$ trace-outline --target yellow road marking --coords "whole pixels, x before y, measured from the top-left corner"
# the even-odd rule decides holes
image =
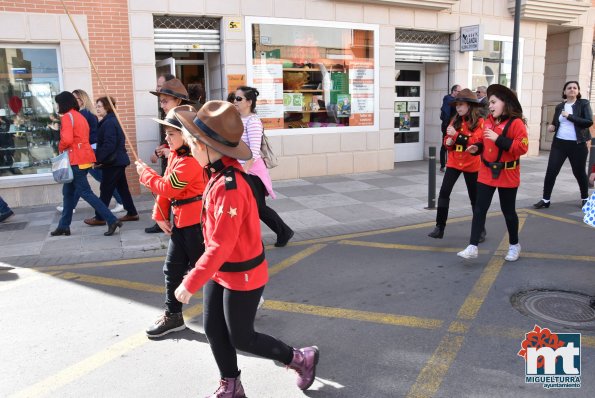
[[[464,341],[464,336],[460,336],[451,334],[446,334],[418,376],[415,383],[409,392],[406,398],[425,398],[432,397],[438,390],[444,377],[455,359]]]
[[[111,266],[126,265],[130,265],[143,263],[156,262],[163,262],[166,257],[160,256],[162,257],[150,257],[144,258],[126,259],[110,261],[90,263],[84,263],[65,265],[61,265],[47,266],[36,268],[30,268],[33,270],[45,272],[48,271],[61,271],[79,269],[83,269],[103,267]]]
[[[526,252],[522,252],[522,257],[525,258],[551,259],[554,260],[578,261],[595,262],[595,256],[584,256],[572,255],[556,254],[542,253]]]
[[[473,327],[472,331],[479,335],[496,337],[514,339],[519,341],[519,346],[524,339],[526,333],[530,332],[529,328],[526,330],[518,328],[504,328],[500,326],[492,325],[483,325],[481,326]],[[581,343],[582,347],[595,348],[595,336],[587,335],[581,332]]]
[[[57,277],[68,280],[73,280],[86,283],[108,286],[154,293],[164,293],[165,291],[163,286],[149,284],[112,278],[101,277],[68,272],[57,275]]]
[[[273,266],[269,270],[269,275],[274,275],[291,266],[311,255],[317,252],[328,245],[324,244],[317,244],[312,246],[305,249]]]
[[[469,331],[470,325],[468,322],[455,321],[450,324],[450,325],[448,329],[448,332],[453,333],[465,334]]]
[[[137,348],[147,343],[149,341],[144,331],[133,335],[87,358],[64,369],[59,372],[44,379],[16,393],[9,396],[9,398],[31,398],[44,396],[74,381],[83,377],[93,371]],[[185,319],[188,321],[202,313],[202,305],[198,304],[185,311]]]
[[[264,304],[264,308],[272,310],[333,318],[352,320],[407,327],[429,329],[437,329],[441,327],[444,322],[441,320],[400,315],[336,308],[332,307],[318,306],[294,303],[270,300],[266,300]]]
[[[360,241],[346,240],[342,240],[336,243],[346,245],[359,246],[373,248],[393,249],[402,250],[420,251],[433,252],[444,252],[455,253],[460,251],[460,248],[444,248],[432,246],[414,245],[398,244],[386,243],[372,242]],[[486,254],[488,251],[483,249],[480,253]]]
[[[582,221],[578,221],[574,219],[571,219],[563,217],[556,216],[533,210],[529,209],[522,209],[525,213],[540,217],[557,221],[570,224],[576,225],[587,226]]]
[[[408,394],[406,398],[422,398],[433,397],[437,392],[445,376],[463,344],[465,336],[447,333],[440,342],[438,346],[422,370]],[[450,325],[449,331],[464,332],[469,322],[460,323],[460,321],[472,321],[476,316],[488,293],[502,268],[505,260],[494,254],[470,293],[459,310],[457,316],[457,320]],[[509,242],[507,232],[499,244],[498,250],[503,250]],[[522,215],[519,219],[519,233],[522,229],[527,217]]]

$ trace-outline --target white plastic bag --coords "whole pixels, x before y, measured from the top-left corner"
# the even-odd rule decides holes
[[[588,225],[592,226],[590,227],[595,227],[595,191],[594,191],[591,196],[590,198],[582,208],[582,210],[585,214],[583,221]]]
[[[73,174],[69,159],[68,152],[64,151],[59,155],[51,159],[52,167],[52,172],[54,180],[59,183],[69,183],[73,181]]]

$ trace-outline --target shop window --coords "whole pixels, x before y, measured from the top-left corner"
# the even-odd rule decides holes
[[[512,38],[503,38],[486,35],[482,51],[477,51],[472,53],[472,63],[471,68],[472,72],[471,83],[471,88],[476,88],[479,86],[488,86],[491,84],[501,84],[510,87],[512,64],[512,46],[513,48]],[[517,75],[520,79],[522,75],[521,67],[522,61],[522,55],[519,59],[519,63]],[[522,38],[519,47],[519,54],[523,55],[522,46]],[[520,82],[516,87],[521,87]]]
[[[50,159],[58,154],[59,130],[59,119],[54,110],[54,97],[59,91],[60,83],[57,50],[53,48],[5,47],[0,45],[0,177],[27,174],[41,174],[51,172]]]
[[[319,128],[323,129],[368,126],[377,129],[378,107],[377,38],[377,28],[362,25],[352,26],[334,23],[309,22],[304,25],[288,24],[279,20],[256,18],[251,27],[248,84],[255,86],[260,92],[256,110],[268,130],[281,129]]]

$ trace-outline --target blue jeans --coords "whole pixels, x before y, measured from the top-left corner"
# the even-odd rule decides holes
[[[4,214],[10,212],[8,211],[12,211],[11,210],[8,205],[2,198],[0,195],[0,214]]]
[[[59,222],[58,227],[65,228],[70,226],[72,219],[72,212],[76,204],[75,200],[75,196],[81,197],[95,209],[108,224],[116,223],[117,219],[100,199],[92,191],[87,179],[87,174],[90,169],[85,169],[81,170],[77,165],[72,165],[73,177],[73,181],[63,185],[63,198],[64,208]]]
[[[89,173],[97,182],[101,183],[102,181],[102,171],[103,170],[99,169],[90,168]],[[113,193],[114,198],[118,204],[122,204],[122,199],[117,189],[115,189]],[[75,193],[74,202],[75,203],[74,208],[76,208],[76,206],[80,198],[80,196]]]

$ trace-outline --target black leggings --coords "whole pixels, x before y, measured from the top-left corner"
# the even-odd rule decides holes
[[[255,175],[247,175],[253,182],[259,214],[259,218],[279,237],[287,236],[291,229],[272,208],[268,207],[266,203],[266,196],[267,190],[261,179]]]
[[[549,200],[557,177],[566,159],[568,158],[572,167],[572,171],[576,179],[580,189],[581,199],[588,198],[588,177],[586,173],[586,164],[588,152],[586,143],[577,143],[576,141],[562,140],[554,137],[551,148],[544,182],[543,195],[543,199]]]
[[[450,167],[446,169],[439,194],[437,209],[436,225],[445,227],[448,216],[448,212],[451,192],[461,173],[463,173],[468,193],[472,208],[475,207],[477,192],[477,186],[476,188],[478,172],[465,172]]]
[[[182,311],[182,303],[177,300],[175,296],[175,291],[182,281],[187,272],[194,267],[197,261],[205,251],[204,240],[200,223],[180,228],[173,226],[163,270],[165,277],[165,286],[166,290],[165,299],[165,306],[170,313],[178,313]]]
[[[225,288],[210,279],[204,286],[203,294],[204,314],[203,319],[204,329],[222,378],[236,378],[239,374],[236,350],[240,350],[288,365],[293,360],[293,348],[271,336],[259,333],[254,330],[254,320],[260,298],[264,290],[264,286],[250,291],[236,291]]]
[[[501,210],[504,216],[509,236],[509,244],[518,244],[518,233],[519,223],[518,216],[515,209],[517,191],[519,187],[511,188],[494,187],[477,182],[477,202],[473,212],[472,227],[471,231],[470,244],[477,246],[479,242],[480,235],[484,228],[487,215],[495,190],[498,189]]]

